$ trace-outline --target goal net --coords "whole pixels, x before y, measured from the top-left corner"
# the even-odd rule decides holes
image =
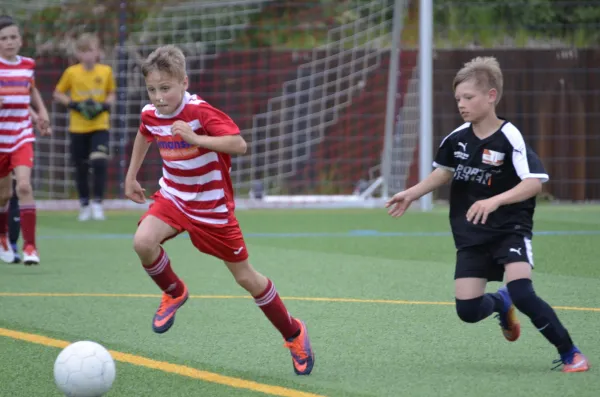
[[[111,114],[110,160],[107,208],[128,206],[123,196],[123,183],[141,109],[148,101],[140,68],[141,61],[159,45],[178,44],[187,55],[190,90],[231,116],[239,126],[249,148],[247,155],[233,157],[232,177],[239,207],[371,206],[381,204],[377,197],[384,140],[384,132],[394,0],[304,1],[167,1],[139,0],[121,8],[121,1],[108,1],[90,10],[86,1],[38,1],[12,5],[12,11],[24,21],[25,47],[38,61],[38,85],[49,105],[54,135],[52,139],[39,138],[36,147],[34,186],[42,208],[77,208],[77,202],[68,150],[67,111],[60,105],[50,104],[51,94],[64,68],[73,63],[72,41],[81,31],[97,32],[103,42],[104,62],[112,66],[118,83],[118,102]],[[157,148],[152,148],[139,176],[140,183],[149,191],[155,191],[161,172],[161,163]],[[405,6],[395,15],[404,18]]]

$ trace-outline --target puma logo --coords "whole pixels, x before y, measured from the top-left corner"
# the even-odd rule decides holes
[[[466,151],[467,143],[459,142],[458,144],[462,149],[465,153]]]
[[[520,257],[521,253],[521,249],[523,248],[511,248],[510,247],[509,252],[513,252],[517,253]]]

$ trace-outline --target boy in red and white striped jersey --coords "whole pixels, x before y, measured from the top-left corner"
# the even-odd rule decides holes
[[[134,238],[134,248],[146,271],[163,291],[163,298],[153,320],[153,330],[158,333],[165,333],[173,324],[176,312],[188,299],[188,289],[184,283],[172,270],[170,260],[160,244],[184,231],[188,232],[193,245],[200,251],[223,260],[237,282],[253,296],[256,303],[285,339],[285,346],[290,349],[295,373],[307,376],[313,369],[314,357],[305,324],[290,315],[271,281],[253,268],[249,262],[247,248],[234,211],[235,206],[230,176],[231,154],[244,154],[247,144],[240,134],[238,126],[224,113],[216,109],[200,98],[187,92],[188,84],[183,53],[176,46],[164,46],[151,53],[141,68],[152,105],[143,107],[140,127],[134,143],[131,160],[126,179],[126,195],[136,203],[145,203],[145,191],[137,181],[136,177],[152,141],[156,141],[163,161],[163,174],[159,181],[160,190],[151,197],[155,200],[142,218]]]
[[[35,60],[18,55],[22,44],[19,28],[10,16],[0,16],[0,259],[11,264],[16,256],[8,240],[8,208],[12,193],[12,173],[14,172],[16,183],[16,190],[20,205],[20,220],[24,243],[23,248],[23,258],[25,265],[38,264],[40,260],[37,252],[35,239],[36,231],[36,213],[31,181],[31,170],[33,166],[33,144],[35,138],[30,111],[31,104],[37,112],[37,125],[42,135],[50,135],[48,114],[39,92],[35,87]]]

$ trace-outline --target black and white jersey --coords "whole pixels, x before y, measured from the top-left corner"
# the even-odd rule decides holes
[[[434,167],[446,169],[454,173],[450,193],[450,222],[456,246],[458,248],[486,243],[501,235],[508,233],[516,233],[531,238],[535,203],[535,197],[518,203],[502,206],[488,216],[486,224],[475,225],[466,221],[466,213],[474,202],[500,194],[511,189],[527,178],[539,178],[545,183],[549,178],[537,154],[526,144],[520,131],[510,122],[505,121],[498,131],[483,140],[474,135],[471,123],[466,123],[455,130],[442,141],[435,158]]]

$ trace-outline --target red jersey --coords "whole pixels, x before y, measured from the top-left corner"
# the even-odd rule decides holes
[[[230,175],[231,159],[229,155],[190,145],[179,136],[172,136],[171,127],[176,120],[185,121],[197,135],[217,136],[236,135],[240,133],[238,126],[224,113],[216,109],[195,95],[191,95],[186,92],[181,105],[172,115],[160,115],[153,105],[147,105],[142,109],[140,131],[149,141],[156,140],[163,162],[162,176],[159,181],[161,195],[175,204],[177,208],[192,220],[215,225],[225,225],[237,222],[233,212],[235,207],[233,189]]]
[[[2,100],[2,104],[0,108],[0,152],[9,153],[14,151],[23,144],[27,142],[33,142],[35,139],[29,108],[31,101],[31,90],[34,85],[34,76],[35,62],[33,59],[19,56],[16,61],[12,62],[4,59],[0,57],[0,97]]]

